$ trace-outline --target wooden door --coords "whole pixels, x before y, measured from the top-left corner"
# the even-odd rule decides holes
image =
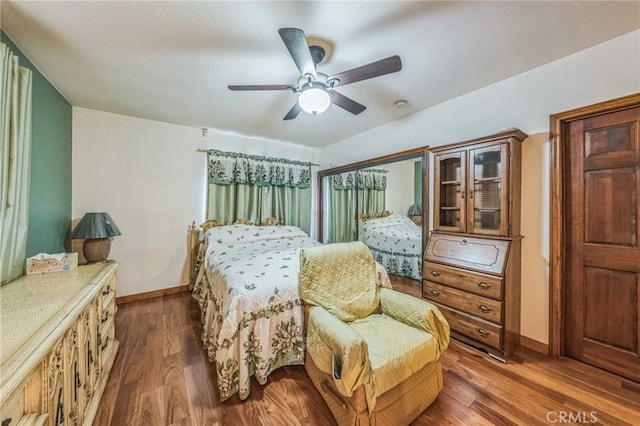
[[[565,276],[566,290],[565,307],[565,354],[634,380],[640,381],[640,354],[639,350],[640,332],[640,236],[638,220],[640,216],[638,189],[640,185],[640,106],[570,122],[565,128],[568,141],[565,167],[567,171],[565,206],[566,217]]]

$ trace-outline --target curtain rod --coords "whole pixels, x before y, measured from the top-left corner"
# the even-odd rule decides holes
[[[195,151],[200,152],[208,153],[211,150],[209,149],[198,149]],[[309,161],[310,166],[314,166],[318,167],[320,166],[319,164],[311,163]]]

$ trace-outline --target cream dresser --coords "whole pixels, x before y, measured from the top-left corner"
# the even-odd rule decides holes
[[[79,266],[73,271],[24,276],[0,287],[0,426],[33,425],[91,425],[96,412],[118,349],[114,324],[117,262],[108,262]]]

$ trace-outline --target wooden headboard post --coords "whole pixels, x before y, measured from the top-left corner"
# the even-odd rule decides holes
[[[198,253],[200,241],[199,240],[200,231],[196,224],[194,220],[188,230],[187,243],[188,254],[187,252],[188,259],[187,259],[189,267],[189,286],[193,285],[195,278],[195,265]]]

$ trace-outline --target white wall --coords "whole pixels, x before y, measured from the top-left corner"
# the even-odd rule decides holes
[[[635,93],[640,92],[640,30],[628,34],[514,77],[340,142],[321,150],[320,155],[321,170],[331,163],[336,166],[426,145],[437,146],[492,134],[504,128],[517,127],[531,135],[523,144],[522,191],[522,233],[524,237],[522,259],[522,301],[521,330],[523,335],[544,343],[548,343],[549,291],[548,275],[549,189],[549,115],[587,105]]]
[[[72,216],[79,219],[87,211],[108,211],[124,234],[113,241],[110,258],[120,261],[118,297],[188,284],[188,274],[186,237],[189,225],[194,221],[199,224],[204,220],[206,155],[196,150],[209,148],[315,162],[318,150],[265,140],[259,140],[211,130],[205,138],[201,129],[175,125],[81,108],[73,108],[73,163]]]
[[[387,179],[387,185],[385,197],[386,201],[386,209],[396,214],[406,215],[410,206],[414,203],[414,172],[416,159],[412,159],[386,164],[380,167],[388,170]]]

